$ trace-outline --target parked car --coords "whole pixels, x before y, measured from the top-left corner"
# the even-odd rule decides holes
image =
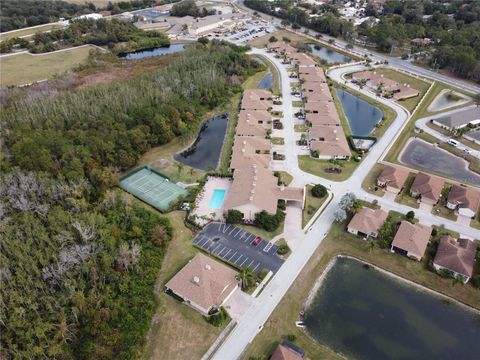
[[[460,144],[455,140],[451,139],[447,140],[447,142],[448,144],[453,146],[456,147]]]
[[[261,237],[257,236],[252,243],[253,246],[257,246],[261,241],[262,240]]]

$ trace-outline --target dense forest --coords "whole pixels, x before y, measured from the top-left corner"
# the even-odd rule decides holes
[[[155,5],[175,1],[164,0],[160,1],[156,0],[136,0],[113,3],[105,1],[105,7],[98,7],[94,4],[87,1],[83,4],[74,4],[66,1],[24,0],[2,0],[0,11],[0,32],[9,31],[26,27],[34,26],[58,21],[61,18],[69,19],[73,17],[94,12],[101,9],[109,10],[113,14],[150,7]]]
[[[215,10],[209,10],[204,7],[200,10],[196,4],[194,0],[182,0],[174,5],[171,10],[170,13],[171,16],[184,17],[184,16],[203,17],[215,14]]]
[[[330,4],[315,6],[307,4],[302,7],[293,6],[293,1],[280,1],[268,2],[257,0],[245,0],[245,4],[253,9],[285,19],[284,24],[290,24],[294,27],[304,26],[320,32],[336,37],[340,36],[348,40],[362,39],[376,47],[379,51],[388,53],[395,48],[409,47],[412,39],[425,37],[432,39],[431,52],[429,63],[432,67],[449,69],[459,76],[480,82],[480,2],[465,0],[452,1],[412,0],[403,1],[397,0],[387,0],[379,11],[373,4],[366,7],[366,15],[376,17],[380,19],[379,23],[373,26],[366,22],[357,27],[353,27],[349,22],[339,17],[338,8]],[[310,17],[305,13],[305,7],[320,16]],[[422,51],[426,49],[412,47],[412,51]]]
[[[241,91],[240,83],[256,70],[257,63],[249,59],[243,48],[216,42],[175,55],[174,62],[149,74],[111,84],[77,90],[66,90],[29,93],[27,89],[9,89],[2,96],[2,158],[0,172],[0,279],[2,287],[0,317],[1,347],[0,354],[3,358],[112,359],[130,359],[135,357],[148,330],[154,309],[153,287],[166,245],[171,236],[172,230],[167,220],[148,210],[131,204],[115,191],[110,190],[116,183],[116,171],[130,168],[146,150],[197,130],[204,112],[226,101],[233,93]]]
[[[38,32],[33,37],[33,42],[29,42],[21,38],[14,38],[0,43],[0,52],[4,53],[8,53],[17,45],[20,47],[29,49],[31,53],[43,53],[57,50],[61,48],[89,44],[100,46],[108,46],[111,50],[126,51],[134,51],[143,49],[170,45],[170,40],[163,34],[156,31],[144,31],[136,27],[132,21],[112,20],[99,19],[101,20],[84,19],[72,21],[66,29],[61,29],[48,32]],[[117,46],[120,42],[121,46]]]

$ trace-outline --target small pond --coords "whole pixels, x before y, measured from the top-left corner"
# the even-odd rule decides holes
[[[312,54],[324,60],[329,64],[334,63],[347,63],[352,62],[352,58],[341,53],[333,50],[327,47],[322,47],[318,45],[312,44],[308,44],[312,51]]]
[[[429,170],[438,174],[446,176],[461,182],[469,183],[475,185],[480,186],[480,176],[467,168],[468,164],[465,160],[420,139],[412,139],[405,147],[401,155],[400,160],[402,163],[422,169]]]
[[[383,113],[380,109],[372,105],[366,101],[339,88],[335,89],[340,100],[345,114],[347,118],[353,135],[360,136],[368,136],[376,127],[377,123],[381,121]]]
[[[258,83],[257,88],[262,89],[268,89],[272,88],[273,78],[271,73],[269,73]]]
[[[184,51],[186,48],[185,44],[172,44],[165,47],[161,47],[143,50],[138,51],[129,53],[120,54],[119,57],[129,60],[133,60],[153,57],[165,55]]]
[[[183,151],[174,155],[174,159],[177,161],[198,169],[206,171],[216,169],[218,165],[227,128],[228,118],[228,114],[224,113],[216,116],[210,119],[203,125],[197,138],[193,144],[190,147]]]
[[[338,258],[326,277],[305,313],[306,330],[315,340],[352,359],[387,360],[434,359],[438,360],[463,359],[478,359],[478,343],[480,339],[480,313],[411,285],[353,259],[345,258]]]
[[[463,94],[445,89],[437,95],[428,107],[426,111],[433,112],[440,111],[444,110],[467,103],[471,99]]]

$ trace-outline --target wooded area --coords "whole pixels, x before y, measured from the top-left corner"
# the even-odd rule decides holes
[[[150,210],[125,202],[119,192],[109,189],[117,183],[116,171],[127,169],[134,165],[141,154],[178,136],[184,136],[196,130],[204,113],[225,101],[235,92],[241,91],[240,84],[259,65],[249,59],[244,48],[217,43],[194,48],[176,56],[173,63],[152,73],[120,82],[78,90],[62,90],[30,93],[27,89],[9,89],[2,93],[3,144],[0,183],[0,278],[2,289],[0,314],[1,348],[5,358],[52,358],[63,359],[84,358],[133,359],[142,347],[155,307],[153,288],[172,229],[168,221]]]

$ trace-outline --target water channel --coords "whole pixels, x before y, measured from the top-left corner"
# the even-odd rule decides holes
[[[322,47],[318,45],[314,44],[308,44],[308,45],[312,51],[312,55],[316,56],[330,64],[335,63],[348,63],[352,61],[352,58],[341,53],[333,50],[327,47]]]
[[[381,120],[383,116],[383,112],[378,108],[372,105],[366,101],[350,93],[339,88],[335,89],[340,100],[345,114],[347,118],[353,135],[358,136],[368,136],[376,127],[376,126]]]
[[[408,283],[353,259],[345,258],[338,258],[326,277],[305,313],[306,330],[312,338],[351,359],[386,360],[434,359],[441,360],[462,359],[466,360],[478,358],[480,334],[480,312],[475,311]]]
[[[227,128],[228,120],[228,114],[220,114],[210,119],[203,125],[197,138],[193,144],[183,151],[174,155],[174,159],[189,166],[202,170],[207,171],[216,169],[218,165]]]
[[[184,51],[186,48],[185,44],[172,44],[168,46],[164,47],[160,47],[133,52],[121,54],[118,57],[129,60],[134,60],[153,57],[166,55]]]
[[[262,89],[271,89],[272,87],[273,82],[273,78],[271,73],[267,73],[264,78],[258,83],[257,88]]]

